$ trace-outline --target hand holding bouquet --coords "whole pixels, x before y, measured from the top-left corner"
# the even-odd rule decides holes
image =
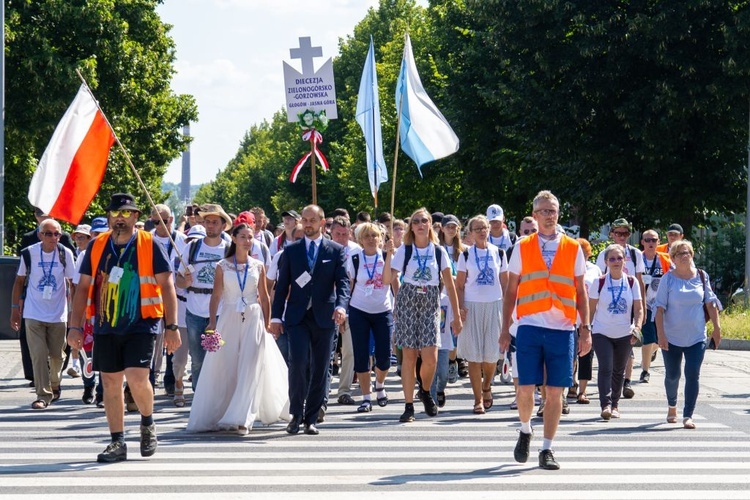
[[[209,352],[215,352],[219,350],[225,343],[221,335],[218,331],[212,330],[207,329],[204,334],[201,335],[201,345],[203,349]]]

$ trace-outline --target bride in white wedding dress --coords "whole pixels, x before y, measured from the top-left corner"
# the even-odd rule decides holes
[[[217,330],[226,344],[216,352],[207,352],[191,407],[187,428],[188,432],[231,430],[246,435],[256,419],[266,424],[289,419],[288,381],[287,366],[268,328],[270,317],[270,306],[263,263],[248,256],[253,243],[253,230],[244,223],[231,228],[232,242],[225,258],[217,264],[210,306],[210,320],[207,330]],[[218,324],[214,319],[218,310]]]

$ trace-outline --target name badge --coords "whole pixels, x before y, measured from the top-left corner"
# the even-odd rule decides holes
[[[368,297],[372,295],[374,288],[374,284],[369,284],[364,287],[364,292],[366,297],[367,296]]]
[[[427,287],[425,286],[420,286],[422,287],[417,287],[417,288],[416,292],[419,294],[426,294],[427,292]]]
[[[46,300],[51,300],[52,296],[52,293],[53,289],[51,285],[45,285],[43,289],[43,299]]]
[[[298,285],[300,288],[304,288],[311,280],[312,278],[310,274],[306,271],[304,271],[295,281]]]
[[[117,285],[120,281],[123,275],[123,268],[121,268],[117,266],[116,266],[111,269],[109,276],[109,283]]]
[[[650,275],[642,275],[642,277],[644,285],[650,285],[652,282],[653,277]]]

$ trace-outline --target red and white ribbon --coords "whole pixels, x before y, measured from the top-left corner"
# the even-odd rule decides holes
[[[293,168],[290,177],[290,182],[295,183],[300,171],[302,167],[310,157],[313,152],[319,161],[324,171],[328,171],[330,167],[326,158],[317,146],[323,142],[323,137],[316,129],[310,129],[302,134],[302,139],[306,141],[311,141],[312,145],[312,151],[305,154],[297,163]]]

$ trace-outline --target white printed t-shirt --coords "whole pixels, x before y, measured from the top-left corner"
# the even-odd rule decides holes
[[[457,271],[467,273],[464,291],[464,300],[468,302],[493,302],[502,300],[502,290],[498,274],[508,272],[508,264],[505,251],[501,257],[498,247],[492,244],[488,244],[486,249],[479,249],[475,246],[469,247],[468,252],[468,261],[463,252],[458,256]],[[487,273],[482,273],[487,258]]]
[[[370,256],[365,255],[363,249],[350,253],[346,263],[346,268],[350,279],[354,279],[355,271],[352,256],[359,255],[359,268],[356,274],[357,280],[350,301],[349,306],[370,314],[382,313],[392,309],[390,283],[384,283],[382,278],[384,267],[384,256],[379,249],[376,255]]]
[[[638,281],[633,278],[633,285],[631,289],[625,273],[621,279],[614,279],[607,273],[604,277],[605,281],[600,294],[599,289],[600,278],[595,280],[588,288],[589,298],[598,300],[596,311],[590,311],[593,316],[592,333],[601,334],[609,338],[616,339],[630,335],[631,315],[634,300],[641,300],[641,293]]]
[[[68,313],[67,291],[65,282],[65,278],[73,279],[75,272],[75,257],[70,249],[63,247],[65,254],[66,264],[63,270],[57,246],[51,253],[42,252],[42,242],[27,247],[30,255],[30,270],[27,270],[24,259],[21,257],[17,276],[29,276],[23,310],[23,318],[52,323],[66,322]],[[51,294],[48,299],[44,299],[44,290],[46,286],[51,286]]]
[[[412,245],[412,252],[410,261],[407,265],[405,274],[402,282],[417,286],[439,286],[438,265],[435,252],[438,251],[443,252],[441,271],[446,269],[450,270],[450,258],[442,247],[436,247],[432,242],[426,248],[419,249]],[[401,245],[396,252],[391,262],[391,268],[399,273],[402,271],[404,262],[406,245]],[[424,269],[420,270],[419,260],[423,263]]]
[[[215,275],[215,271],[218,261],[224,258],[228,244],[223,240],[216,246],[209,246],[202,240],[195,240],[188,245],[185,252],[186,256],[185,261],[187,261],[193,245],[201,245],[192,264],[195,270],[193,274],[193,282],[191,287],[196,288],[213,289]],[[200,317],[209,318],[209,312],[210,294],[196,293],[188,290],[187,297],[187,309],[190,313]],[[182,273],[185,267],[181,262],[179,271]]]

